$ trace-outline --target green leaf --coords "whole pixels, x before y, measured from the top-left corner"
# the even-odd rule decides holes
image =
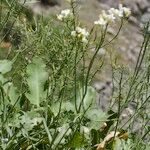
[[[73,104],[71,102],[67,101],[65,103],[64,101],[61,105],[61,112],[70,111],[75,112],[75,108]],[[56,103],[52,103],[51,108],[51,110],[55,117],[56,116],[57,116],[59,112],[60,106],[60,102],[54,102]]]
[[[59,110],[60,104],[57,102],[56,102],[52,104],[51,109],[51,110],[55,117],[56,115],[57,117],[58,112],[59,114]]]
[[[150,144],[147,144],[145,150],[150,150]]]
[[[7,103],[7,102],[12,105],[16,104],[17,105],[19,104],[17,103],[16,103],[18,99],[19,95],[19,93],[17,89],[12,82],[9,82],[6,78],[2,77],[4,76],[0,74],[0,83],[5,85],[2,85],[3,88],[5,93],[6,93],[7,96],[9,96],[9,101],[6,101],[5,99],[5,103]]]
[[[12,84],[10,87],[9,92],[9,96],[11,105],[13,105],[17,103],[18,105],[17,101],[19,97],[19,93],[16,87]]]
[[[113,144],[113,150],[122,150],[122,144],[120,139],[118,138],[116,138]]]
[[[12,62],[8,60],[0,60],[0,73],[4,74],[8,72],[12,69]]]
[[[0,74],[0,83],[3,84],[4,84],[4,82],[8,81],[4,78],[2,74]]]
[[[85,110],[89,108],[89,106],[93,106],[93,105],[95,102],[96,96],[96,92],[94,88],[90,86],[88,86],[87,89],[86,95],[84,99],[82,104],[82,108],[86,109]],[[84,95],[83,90],[82,88],[79,92],[77,100],[77,106],[79,107],[82,101],[83,95]]]
[[[26,97],[28,98],[31,103],[37,106],[39,106],[42,101],[44,101],[46,93],[44,91],[44,84],[48,78],[48,73],[47,73],[45,68],[46,66],[40,58],[34,58],[32,63],[27,66],[27,74],[28,76],[27,81],[29,89],[29,93],[26,93]]]
[[[108,117],[103,111],[98,108],[93,108],[95,109],[91,109],[87,111],[86,116],[89,120],[90,118],[89,128],[91,129],[95,129],[96,130],[100,129],[100,128],[104,121],[106,121]]]
[[[84,135],[78,132],[76,132],[73,137],[69,144],[68,145],[69,148],[82,148],[84,146],[85,142],[85,140]]]

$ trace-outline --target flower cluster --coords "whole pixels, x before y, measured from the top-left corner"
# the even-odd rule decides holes
[[[77,27],[76,27],[75,31],[72,31],[71,34],[73,37],[77,37],[80,38],[83,43],[88,43],[88,39],[87,39],[89,35],[89,34],[86,30],[85,28]]]
[[[126,18],[130,16],[131,12],[132,11],[128,8],[122,6],[122,4],[120,4],[119,7],[119,9],[111,8],[106,12],[107,11],[102,11],[102,14],[100,14],[99,19],[100,20],[95,21],[94,24],[102,26],[105,26],[109,23],[114,22],[114,20],[117,20],[115,19],[126,17]]]
[[[59,15],[57,15],[57,19],[61,21],[64,21],[62,20],[67,19],[73,16],[73,14],[70,9],[65,9],[64,11],[63,9]]]

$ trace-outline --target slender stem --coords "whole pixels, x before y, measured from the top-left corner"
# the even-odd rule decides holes
[[[117,122],[115,128],[115,133],[113,139],[114,140],[116,132],[117,132],[118,124],[119,126],[119,120],[121,111],[121,107],[122,93],[122,86],[123,74],[123,70],[121,70],[121,76],[119,82],[119,90],[118,103],[118,109]]]
[[[126,107],[128,100],[132,91],[132,89],[134,85],[140,70],[140,68],[142,64],[144,57],[146,53],[148,42],[149,44],[150,36],[146,36],[145,34],[144,39],[144,40],[142,44],[140,52],[138,58],[135,69],[134,73],[132,79],[133,77],[131,84],[131,86],[130,87],[126,98],[124,107]]]
[[[80,112],[81,107],[83,103],[85,96],[86,96],[88,83],[90,72],[93,65],[93,64],[98,52],[102,45],[104,41],[106,34],[108,25],[107,25],[102,35],[99,43],[96,48],[95,52],[92,58],[88,67],[88,69],[85,81],[85,88],[83,96],[79,106],[78,112]]]

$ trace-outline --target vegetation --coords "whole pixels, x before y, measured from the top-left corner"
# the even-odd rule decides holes
[[[148,112],[150,97],[150,83],[149,79],[150,75],[150,30],[149,32],[150,23],[147,23],[142,30],[143,40],[135,68],[131,70],[122,65],[118,64],[115,58],[110,61],[112,73],[113,91],[110,100],[109,109],[105,112],[102,111],[96,100],[97,92],[91,85],[93,79],[97,72],[103,69],[102,67],[105,63],[104,58],[97,55],[100,49],[109,45],[114,42],[130,14],[130,10],[120,5],[118,9],[111,9],[102,13],[89,32],[83,26],[79,21],[75,1],[70,1],[70,9],[64,10],[56,17],[33,16],[30,11],[25,8],[23,3],[21,4],[14,0],[9,1],[5,0],[1,0],[0,5],[0,98],[0,148],[4,150],[27,150],[31,149],[40,150],[63,150],[85,149],[110,150],[146,150],[150,149],[149,137],[150,133],[149,118],[150,117]],[[121,115],[131,102],[136,103],[136,109],[128,118],[126,122],[122,123]],[[108,37],[108,29],[114,23],[118,28],[118,32],[109,42]],[[142,126],[137,133],[133,132],[134,125],[137,118],[141,118]],[[93,56],[89,55],[89,49],[95,48]]]

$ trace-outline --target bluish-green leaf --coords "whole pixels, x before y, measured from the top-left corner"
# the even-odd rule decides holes
[[[101,110],[98,108],[93,108],[89,110],[88,110],[86,114],[86,116],[89,120],[90,118],[89,126],[87,126],[91,129],[95,129],[96,130],[100,129],[100,128],[104,121],[105,122],[106,121],[108,117],[106,113],[105,113]]]
[[[10,87],[9,91],[8,95],[9,94],[10,101],[11,105],[15,105],[13,104],[17,105],[18,105],[19,100],[18,102],[19,94],[19,93],[16,87],[12,84]]]
[[[8,72],[12,69],[12,62],[8,60],[0,60],[0,73],[4,74]]]
[[[26,97],[28,98],[31,103],[37,106],[39,106],[41,102],[45,100],[45,95],[46,93],[44,91],[44,85],[45,83],[48,78],[48,73],[46,71],[46,67],[45,69],[46,65],[43,63],[42,59],[38,58],[34,58],[32,63],[27,66],[27,74],[28,76],[27,81],[29,89],[29,93],[26,93]]]

